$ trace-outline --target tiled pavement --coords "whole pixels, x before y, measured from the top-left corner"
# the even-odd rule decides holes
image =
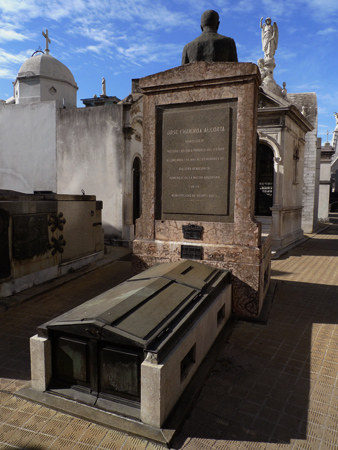
[[[230,337],[220,350],[217,362],[173,445],[174,449],[197,450],[215,450],[238,449],[242,450],[309,449],[317,450],[338,449],[338,258],[338,225],[334,224],[272,263],[272,276],[277,285],[267,325],[241,322],[236,324]],[[161,449],[159,445],[58,412],[22,399],[15,395],[16,391],[29,383],[29,337],[36,333],[36,327],[47,320],[81,303],[129,276],[130,264],[125,261],[116,261],[111,264],[39,295],[24,303],[0,313],[0,449],[56,449],[90,450],[97,449],[150,450]]]

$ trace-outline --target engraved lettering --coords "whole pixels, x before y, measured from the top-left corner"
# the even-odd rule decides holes
[[[229,214],[229,186],[230,165],[234,160],[230,155],[230,149],[235,149],[236,128],[231,128],[231,119],[236,113],[230,112],[233,107],[235,112],[237,108],[237,101],[221,102],[160,107],[161,133],[162,140],[160,149],[162,165],[161,212],[164,218],[177,215],[187,216],[191,214],[205,216],[209,214],[217,216],[225,216]]]

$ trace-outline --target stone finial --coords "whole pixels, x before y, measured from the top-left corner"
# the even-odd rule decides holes
[[[102,95],[105,96],[106,96],[106,81],[104,77],[102,79]]]
[[[194,62],[202,61],[211,62],[236,62],[238,61],[235,41],[231,38],[221,35],[217,33],[219,25],[219,16],[217,12],[212,10],[208,10],[203,13],[201,19],[201,26],[202,34],[197,38],[186,45],[183,50],[182,57],[182,65]]]

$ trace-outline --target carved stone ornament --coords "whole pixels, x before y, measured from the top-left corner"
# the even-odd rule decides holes
[[[134,133],[134,129],[130,126],[126,126],[126,128],[125,126],[123,130],[124,132],[125,138],[130,140],[132,136]]]
[[[60,235],[59,238],[52,237],[51,239],[52,243],[48,245],[52,251],[52,256],[53,256],[58,252],[63,253],[64,249],[63,247],[66,245],[66,241],[63,239],[63,235]]]
[[[51,215],[49,221],[48,220],[48,225],[51,226],[51,231],[53,232],[57,229],[59,229],[61,231],[63,231],[63,226],[66,222],[66,219],[63,218],[63,214],[61,211],[58,215],[54,214]]]

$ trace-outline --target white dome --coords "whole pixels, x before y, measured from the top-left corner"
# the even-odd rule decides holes
[[[77,89],[77,85],[73,76],[70,70],[62,63],[48,54],[39,54],[33,56],[24,62],[20,69],[18,74],[18,78],[24,77],[27,78],[35,76],[38,76],[42,78],[47,78],[59,81],[68,83]]]

